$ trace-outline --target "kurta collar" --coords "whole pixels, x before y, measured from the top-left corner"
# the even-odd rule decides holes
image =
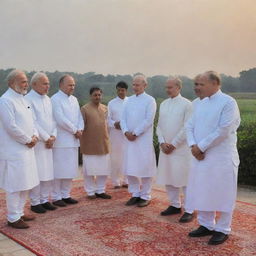
[[[89,102],[89,104],[92,108],[99,109],[101,108],[102,104],[101,102],[98,106],[91,102]]]
[[[181,94],[178,94],[176,97],[172,98],[170,96],[170,100],[173,100],[171,101],[176,100],[180,98],[181,98]]]
[[[126,100],[128,98],[126,97],[123,99],[122,99],[118,96],[115,98],[119,101],[123,101],[122,102]]]
[[[210,100],[212,100],[216,98],[222,93],[220,89],[216,92],[216,93],[209,97]]]
[[[144,92],[138,95],[135,94],[135,97],[139,98],[137,97],[141,97],[145,95],[146,95],[145,90]]]
[[[59,94],[60,93],[62,97],[68,98],[72,95],[68,95],[61,90],[59,90]]]
[[[42,95],[37,92],[33,89],[31,89],[31,93],[37,97],[40,98],[45,98],[45,95]]]
[[[14,96],[15,97],[23,98],[24,96],[25,95],[16,92],[16,91],[9,87],[8,91],[10,95]]]

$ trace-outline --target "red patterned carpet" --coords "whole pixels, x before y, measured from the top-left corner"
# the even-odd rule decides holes
[[[256,255],[256,206],[238,201],[234,215],[233,230],[229,240],[225,244],[218,246],[207,246],[208,237],[202,238],[188,238],[187,233],[195,227],[197,227],[196,221],[188,224],[178,224],[178,216],[166,217],[159,216],[159,212],[168,206],[167,198],[164,192],[156,189],[153,192],[153,201],[147,208],[129,207],[125,207],[124,204],[129,197],[128,193],[125,189],[117,190],[108,189],[108,192],[113,195],[113,200],[101,200],[103,199],[90,200],[86,199],[81,182],[74,182],[73,196],[79,200],[79,204],[59,209],[53,212],[48,212],[42,215],[37,215],[37,219],[31,223],[31,227],[27,230],[16,230],[6,226],[5,213],[5,202],[4,193],[0,193],[0,231],[38,255],[51,256],[214,256],[236,256],[240,255],[247,256]]]

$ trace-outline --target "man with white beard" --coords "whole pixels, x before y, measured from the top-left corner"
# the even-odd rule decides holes
[[[237,188],[237,175],[239,162],[239,158],[236,146],[237,140],[236,131],[240,123],[240,116],[238,107],[236,101],[231,97],[221,92],[221,80],[219,74],[213,71],[208,71],[201,76],[198,87],[198,92],[202,100],[196,105],[191,118],[186,126],[187,134],[187,140],[194,158],[193,158],[187,190],[187,205],[192,209],[198,210],[198,216],[199,228],[189,233],[189,237],[199,237],[213,235],[207,243],[213,245],[221,244],[226,241],[231,230],[232,215],[235,204]],[[220,217],[216,222],[216,212],[220,212]]]
[[[110,152],[111,160],[111,177],[114,188],[128,187],[127,182],[128,184],[127,178],[124,174],[123,166],[124,150],[125,137],[121,130],[120,123],[121,118],[124,104],[127,100],[127,93],[128,85],[122,81],[116,84],[117,97],[111,100],[108,104],[108,120],[109,132],[111,147],[111,154]]]
[[[171,205],[160,214],[164,216],[176,214],[181,214],[180,188],[183,190],[184,197],[186,197],[186,188],[187,184],[191,158],[191,154],[186,142],[185,125],[192,112],[192,105],[190,101],[180,95],[180,93],[182,86],[182,81],[177,78],[169,78],[166,83],[166,91],[169,97],[169,98],[162,102],[160,106],[158,123],[157,128],[157,133],[161,151],[160,151],[158,168],[157,183],[161,185],[165,185],[167,194]],[[189,209],[185,205],[185,211],[179,222],[190,222],[193,218],[193,210]]]
[[[132,195],[130,199],[126,204],[127,206],[136,205],[139,207],[144,207],[150,204],[151,196],[152,181],[156,171],[156,162],[153,144],[153,126],[156,109],[156,104],[155,99],[146,93],[145,94],[145,89],[147,86],[147,78],[143,75],[136,75],[133,80],[133,90],[135,94],[128,99],[124,106],[121,122],[121,127],[126,139],[124,155],[124,167],[125,173],[128,177],[129,191]]]
[[[24,215],[24,207],[28,191],[39,184],[34,148],[38,140],[38,134],[34,123],[32,109],[29,103],[24,99],[24,95],[27,93],[28,87],[28,80],[24,72],[19,70],[13,70],[8,75],[7,80],[9,88],[0,98],[0,181],[0,187],[6,191],[7,217],[9,226],[19,229],[24,229],[30,227],[24,222],[33,220],[36,217],[29,215]]]
[[[72,76],[68,75],[64,75],[59,82],[59,86],[60,90],[51,97],[54,117],[57,124],[57,137],[53,147],[54,184],[54,188],[52,194],[53,204],[57,206],[63,207],[69,204],[76,204],[78,200],[72,199],[70,195],[72,184],[72,179],[78,175],[78,156],[79,138],[81,137],[84,127],[84,122],[77,99],[77,98],[72,95],[75,88],[75,82]]]
[[[53,118],[51,100],[47,95],[50,87],[49,80],[46,74],[40,72],[34,74],[31,80],[31,85],[32,89],[25,97],[31,104],[35,119],[36,127],[38,131],[39,135],[39,140],[35,148],[35,153],[40,184],[32,189],[30,192],[31,204],[31,210],[36,213],[44,213],[48,210],[54,210],[57,208],[49,202],[49,196],[51,192],[53,183],[52,182],[54,178],[53,167],[53,163],[52,148],[56,138],[57,132],[56,124]]]

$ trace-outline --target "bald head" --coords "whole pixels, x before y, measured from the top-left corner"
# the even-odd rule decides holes
[[[207,79],[213,83],[217,83],[215,84],[219,86],[221,85],[221,78],[219,74],[217,72],[213,71],[208,71],[203,74],[203,75],[207,77]]]
[[[137,95],[142,94],[145,90],[145,89],[147,86],[147,80],[146,76],[142,75],[144,74],[140,74],[135,76],[134,75],[133,81],[133,85],[132,83],[134,93]]]
[[[221,81],[220,77],[218,73],[214,71],[208,71],[204,73],[203,73],[197,81],[197,91],[200,98],[209,97],[216,93],[220,88],[221,86]]]
[[[16,92],[20,94],[25,95],[27,92],[29,87],[28,80],[26,74],[22,71],[17,69],[12,71],[8,74],[7,79],[8,86],[14,90]]]

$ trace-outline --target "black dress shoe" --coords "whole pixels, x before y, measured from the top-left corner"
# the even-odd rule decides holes
[[[192,214],[185,212],[179,220],[179,222],[183,223],[187,223],[192,221],[194,217],[194,216],[193,212]]]
[[[138,207],[145,207],[149,205],[151,201],[152,200],[148,200],[142,199],[140,197],[140,199],[137,204]]]
[[[195,230],[194,230],[191,232],[189,234],[190,237],[201,237],[211,235],[213,234],[213,231],[210,230],[203,226],[199,226],[199,228]]]
[[[33,212],[41,214],[46,213],[46,209],[40,204],[33,206],[31,206],[31,211],[33,211]]]
[[[126,203],[125,205],[128,206],[136,205],[140,200],[140,197],[131,197]]]
[[[70,197],[68,198],[62,198],[63,201],[67,204],[77,204],[78,202],[78,201]]]
[[[42,207],[45,208],[47,210],[52,210],[50,211],[55,210],[58,208],[56,207],[49,202],[47,202],[40,205],[44,206]]]
[[[52,204],[59,207],[63,207],[67,206],[65,202],[62,200],[56,200],[58,201],[53,201]]]
[[[105,193],[99,193],[101,194],[95,193],[96,197],[104,199],[110,199],[113,197]]]
[[[221,232],[214,231],[213,234],[213,235],[208,242],[209,245],[216,245],[224,243],[228,238],[229,237],[228,235]]]
[[[173,206],[169,206],[166,210],[162,211],[161,214],[162,216],[166,216],[170,215],[177,214],[181,213],[181,208],[177,208]]]

